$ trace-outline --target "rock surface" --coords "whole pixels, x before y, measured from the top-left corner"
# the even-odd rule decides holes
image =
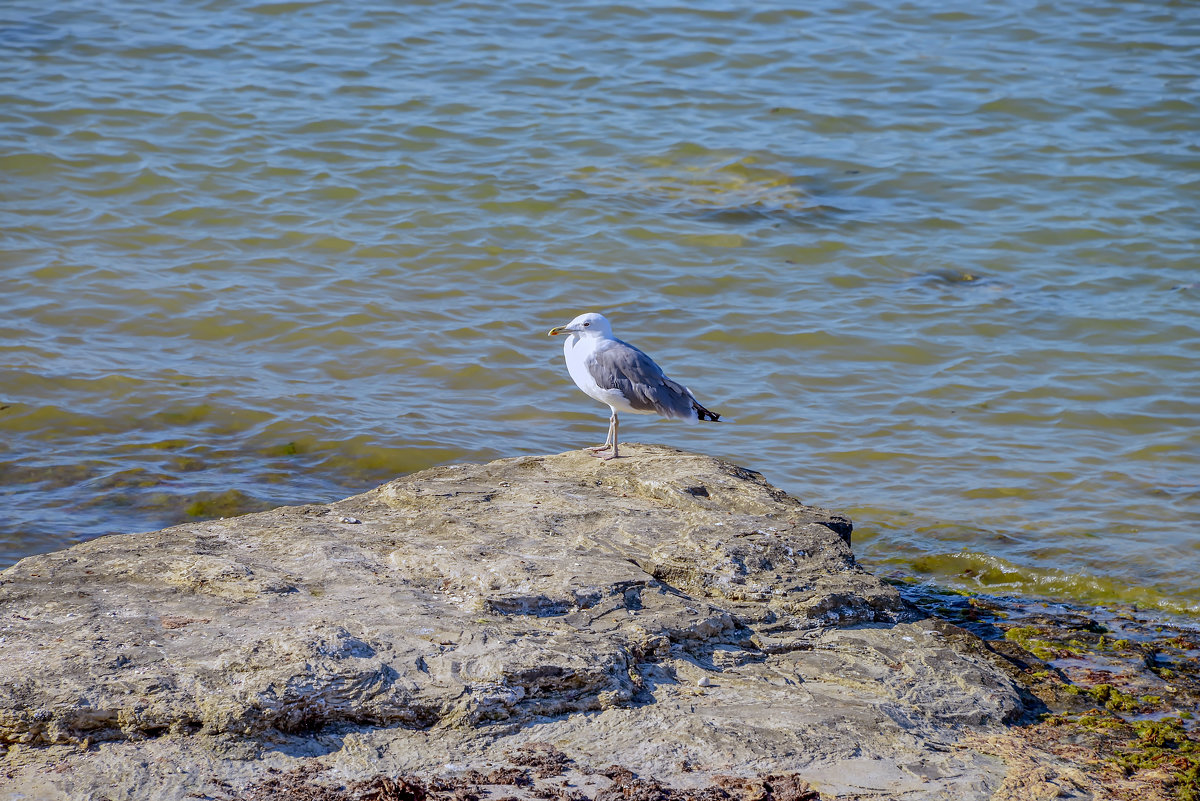
[[[855,566],[847,518],[799,502],[744,468],[675,449],[629,444],[620,460],[601,462],[581,452],[443,467],[405,477],[346,500],[100,539],[22,561],[0,575],[0,801],[21,798],[241,798],[253,796],[266,772],[304,772],[319,787],[400,775],[455,777],[512,763],[513,748],[548,748],[577,766],[565,780],[591,798],[617,780],[595,768],[611,765],[674,787],[709,787],[718,778],[797,773],[824,797],[989,798],[1007,774],[1001,760],[954,744],[965,736],[997,731],[1026,712],[1021,690],[973,636],[907,608],[894,588]]]

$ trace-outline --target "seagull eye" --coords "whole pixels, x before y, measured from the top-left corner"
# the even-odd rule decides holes
[[[583,324],[585,327],[590,326],[590,322],[586,322]]]

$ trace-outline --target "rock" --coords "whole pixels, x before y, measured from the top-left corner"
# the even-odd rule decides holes
[[[517,748],[553,746],[590,796],[619,793],[618,781],[587,766],[614,765],[663,789],[735,786],[810,786],[823,793],[903,793],[905,798],[987,798],[1006,773],[999,759],[951,746],[963,733],[996,731],[1025,712],[1020,688],[979,648],[962,646],[904,604],[895,589],[854,564],[847,518],[800,503],[743,467],[674,449],[629,444],[622,459],[604,463],[581,452],[442,467],[402,478],[351,499],[99,539],[20,562],[0,575],[0,798],[252,798],[267,776],[297,776],[316,787],[361,786],[420,775],[434,788],[499,769]]]

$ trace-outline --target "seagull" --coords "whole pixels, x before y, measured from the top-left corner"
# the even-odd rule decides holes
[[[547,335],[569,334],[564,342],[564,356],[570,376],[585,394],[609,406],[612,412],[606,443],[602,446],[586,449],[590,454],[606,460],[618,457],[618,411],[639,414],[658,414],[665,418],[682,420],[692,423],[706,420],[717,422],[721,416],[702,406],[688,388],[667,377],[659,366],[641,350],[613,336],[610,322],[600,313],[584,313],[565,325],[552,328]],[[603,452],[610,450],[612,454],[600,456]]]

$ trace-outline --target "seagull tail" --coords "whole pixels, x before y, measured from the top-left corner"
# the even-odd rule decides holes
[[[720,420],[721,415],[713,412],[702,406],[693,400],[692,408],[697,414],[697,419],[704,422],[707,418],[708,421],[717,422]]]

